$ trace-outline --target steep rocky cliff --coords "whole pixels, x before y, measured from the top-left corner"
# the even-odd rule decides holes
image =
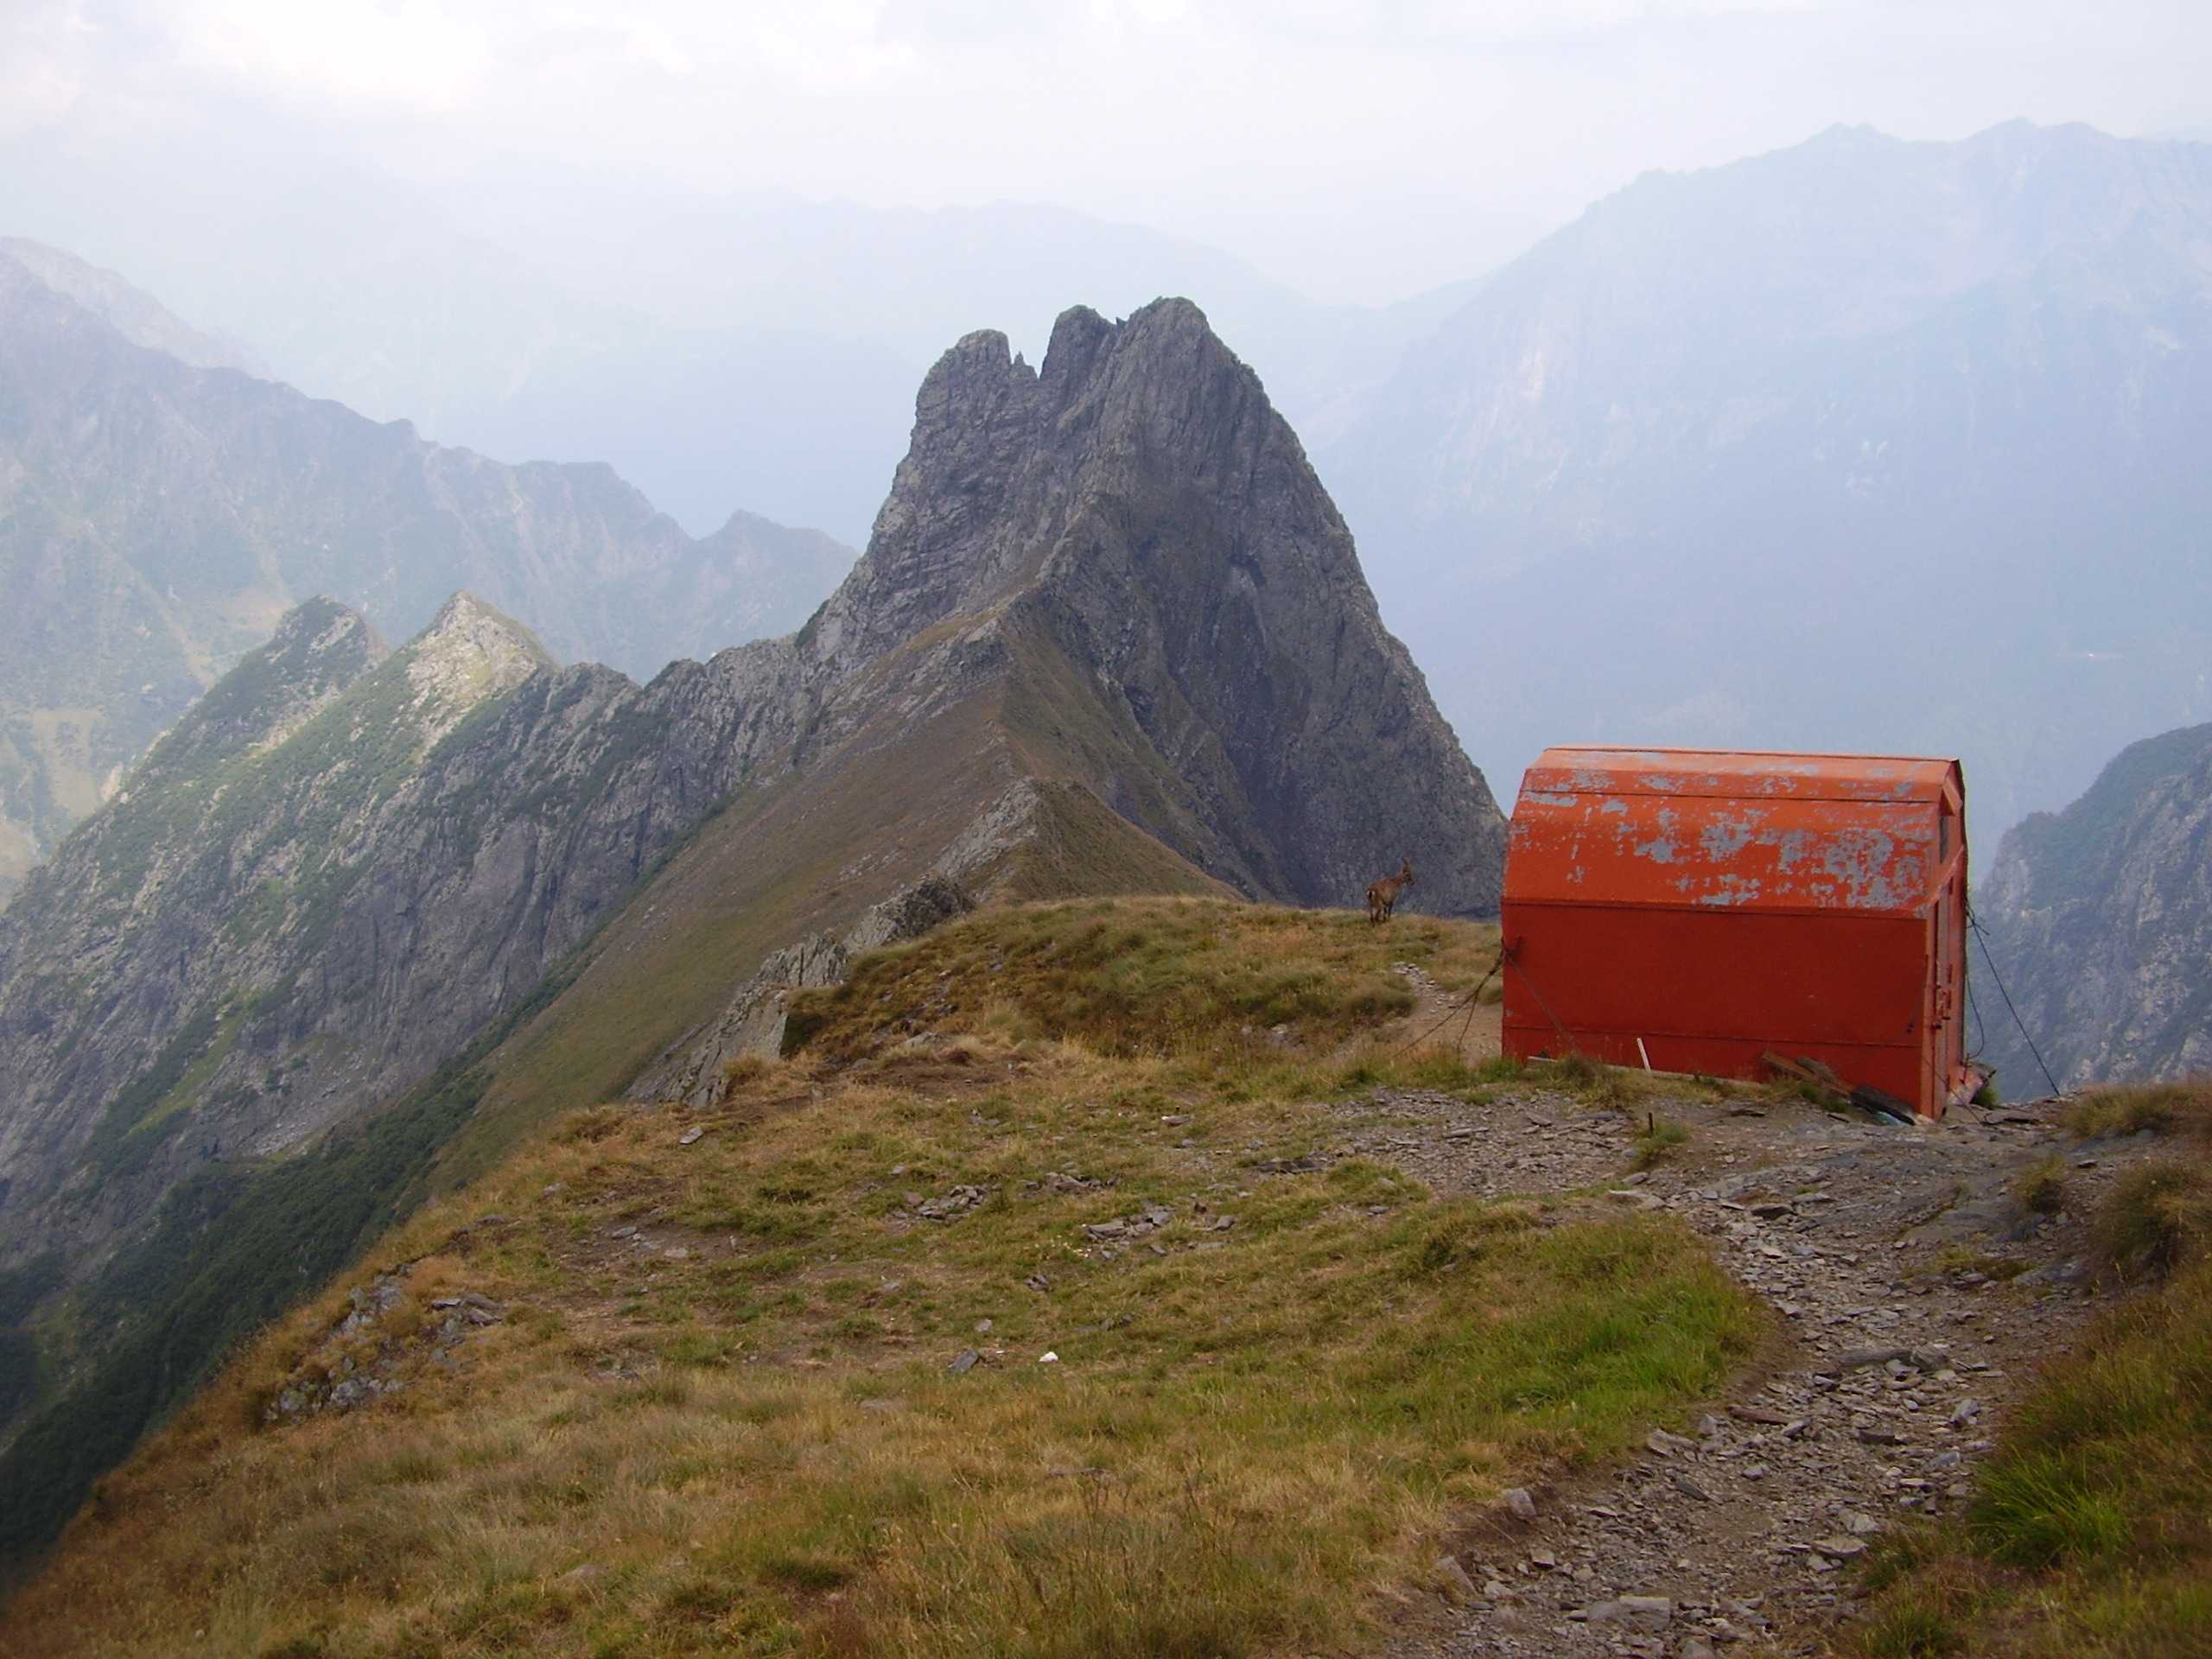
[[[880,518],[868,557],[810,626],[804,641],[834,664],[864,658],[957,614],[985,618],[1023,665],[1012,721],[1037,749],[1091,772],[1103,798],[1212,873],[1247,889],[1316,903],[1352,903],[1367,880],[1408,852],[1422,868],[1419,907],[1465,914],[1495,907],[1503,830],[1488,791],[1442,721],[1406,650],[1382,628],[1348,533],[1293,434],[1258,385],[1186,301],[1162,301],[1116,326],[1081,308],[1058,319],[1041,373],[1011,355],[1002,334],[970,334],[933,367],[919,394],[915,441]],[[1079,686],[1099,702],[1105,724],[1056,705]]]
[[[462,1041],[499,1001],[480,980],[489,967],[440,920],[391,914],[385,902],[400,870],[435,868],[410,843],[416,834],[452,835],[464,825],[435,800],[441,776],[426,764],[459,724],[498,703],[551,660],[520,627],[463,594],[404,650],[390,653],[360,615],[325,599],[299,607],[158,745],[124,791],[35,875],[0,924],[0,1049],[10,1062],[0,1128],[0,1245],[98,1252],[188,1172],[204,1164],[286,1149]]]
[[[2060,813],[2033,815],[2008,835],[1974,902],[1998,964],[2026,1026],[2061,1085],[2177,1076],[2212,1068],[2212,724],[2175,730],[2131,746],[2108,764],[2090,790]],[[2002,1090],[2024,1095],[2044,1089],[2042,1072],[2000,1003],[1986,990],[1979,998]]]
[[[113,804],[75,834],[0,920],[0,1267],[60,1250],[77,1308],[81,1385],[20,1428],[13,1474],[85,1456],[168,1402],[240,1325],[282,1307],[425,1182],[461,1179],[551,1111],[619,1095],[657,1064],[696,1078],[771,952],[812,937],[848,941],[869,907],[937,880],[983,899],[1082,892],[1217,890],[1341,905],[1407,855],[1421,871],[1406,908],[1476,914],[1496,904],[1504,825],[1401,647],[1380,627],[1349,538],[1287,427],[1192,305],[1163,300],[1118,326],[1082,309],[1062,317],[1041,374],[989,334],[966,338],[933,368],[918,396],[914,436],[865,558],[800,633],[674,664],[642,688],[605,668],[556,668],[526,632],[464,594],[418,639],[385,656],[363,619],[327,601],[302,607],[157,747]],[[106,1408],[130,1390],[132,1344],[159,1345],[164,1382],[138,1415]],[[0,1504],[0,1541],[36,1536],[54,1515]]]
[[[849,567],[853,554],[825,537],[741,513],[696,542],[604,466],[501,465],[225,367],[196,366],[156,345],[203,358],[217,351],[118,279],[34,245],[0,245],[0,570],[11,601],[0,620],[0,898],[111,789],[126,766],[299,598],[326,592],[353,605],[394,638],[416,632],[454,589],[464,586],[533,626],[561,658],[602,661],[641,677],[671,661],[797,626]]]
[[[18,1350],[35,1330],[42,1392],[0,1425],[0,1557],[42,1540],[146,1422],[181,1400],[225,1346],[283,1308],[411,1201],[490,1080],[484,1061],[512,1020],[558,994],[549,976],[736,786],[754,750],[792,729],[778,691],[787,643],[675,667],[645,689],[603,667],[556,668],[529,632],[464,594],[407,646],[386,654],[360,615],[325,600],[301,607],[159,744],[117,797],[36,870],[0,922],[0,1266],[38,1287],[0,1341]]]

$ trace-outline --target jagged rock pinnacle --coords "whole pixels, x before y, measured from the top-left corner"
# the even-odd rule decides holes
[[[1109,689],[1172,769],[1225,842],[1180,849],[1254,888],[1321,902],[1354,893],[1414,845],[1435,845],[1428,893],[1441,909],[1481,911],[1495,904],[1503,832],[1495,803],[1435,710],[1417,670],[1382,623],[1344,523],[1264,390],[1187,299],[1164,298],[1116,324],[1081,306],[1058,318],[1041,372],[1030,372],[995,330],[968,334],[938,360],[918,396],[914,435],[864,556],[800,643],[834,676],[850,676],[953,619],[1039,619],[1083,677]],[[1361,774],[1372,767],[1402,781],[1387,800]]]

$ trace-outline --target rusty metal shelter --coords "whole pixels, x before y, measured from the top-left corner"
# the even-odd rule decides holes
[[[1503,895],[1504,1052],[1520,1058],[1579,1051],[1617,1065],[1738,1078],[1770,1075],[1769,1055],[1827,1068],[1847,1085],[1878,1090],[1930,1119],[1980,1083],[1964,1055],[1966,859],[1962,771],[1955,759],[1563,747],[1548,750],[1525,775],[1513,817]]]

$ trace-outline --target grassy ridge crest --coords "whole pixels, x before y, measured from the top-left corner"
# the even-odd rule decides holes
[[[213,1655],[761,1654],[1198,1655],[1340,1648],[1373,1635],[1389,1586],[1421,1578],[1440,1528],[1498,1491],[1624,1448],[1713,1393],[1764,1338],[1761,1315],[1683,1228],[1563,1199],[1493,1201],[1446,1196],[1348,1144],[1347,1110],[1388,1114],[1377,1083],[1483,1088],[1458,1061],[1389,1052],[1408,1010],[1398,962],[1471,987],[1494,950],[1494,930],[1409,917],[1386,931],[1354,915],[1168,898],[990,909],[864,962],[846,989],[810,999],[811,1041],[790,1059],[741,1065],[729,1100],[710,1113],[601,1104],[564,1115],[486,1176],[379,1240],[376,1261],[411,1263],[379,1328],[339,1338],[347,1285],[271,1327],[104,1488],[0,1625],[12,1654],[122,1655],[189,1629]],[[389,1365],[401,1389],[361,1411],[269,1427],[269,1402],[351,1365]],[[436,1347],[437,1302],[474,1293],[503,1316],[457,1346]]]

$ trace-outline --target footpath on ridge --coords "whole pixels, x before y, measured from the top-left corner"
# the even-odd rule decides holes
[[[1619,1116],[1533,1084],[1505,1085],[1487,1105],[1430,1091],[1381,1090],[1346,1106],[1348,1150],[1390,1160],[1445,1195],[1591,1195],[1583,1201],[1673,1216],[1709,1241],[1720,1264],[1776,1310],[1781,1333],[1766,1368],[1675,1433],[1658,1429],[1628,1464],[1529,1493],[1454,1535],[1436,1566],[1442,1602],[1409,1605],[1396,1659],[1620,1655],[1694,1659],[1729,1650],[1816,1654],[1853,1608],[1847,1563],[1900,1521],[1961,1514],[2005,1408],[2101,1303],[2089,1279],[2087,1217],[2115,1174],[2149,1152],[2144,1140],[2079,1144],[2057,1127],[2057,1101],[1955,1111],[1940,1125],[1903,1128],[1829,1114],[1802,1101],[1725,1098],[1688,1080],[1649,1078],[1632,1109],[1681,1125],[1688,1136],[1646,1172],[1626,1169]],[[2064,1154],[2064,1209],[2051,1217],[2026,1212],[2009,1188],[2024,1166],[2056,1153]],[[1414,1030],[1441,1016],[1448,1003],[1416,969],[1400,965],[1423,997]],[[1473,1020],[1466,1053],[1496,1052],[1496,1008]]]

